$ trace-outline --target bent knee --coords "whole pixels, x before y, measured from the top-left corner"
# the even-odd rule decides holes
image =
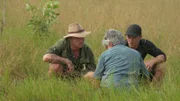
[[[164,72],[165,70],[165,64],[164,63],[160,63],[156,65],[155,70],[156,71],[160,71]]]
[[[54,64],[50,63],[49,68],[50,71],[59,71],[63,70],[62,66],[59,64]]]
[[[84,78],[93,78],[94,72],[91,71],[87,73],[84,75]]]

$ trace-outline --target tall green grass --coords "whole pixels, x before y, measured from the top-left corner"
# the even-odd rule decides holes
[[[20,0],[7,0],[6,24],[4,32],[0,39],[0,69],[4,71],[0,78],[0,100],[5,101],[93,101],[91,100],[100,101],[115,101],[119,100],[136,101],[142,101],[146,100],[151,101],[178,101],[180,92],[180,69],[179,71],[180,63],[180,49],[179,45],[180,29],[179,30],[180,21],[178,15],[180,15],[179,7],[180,1],[178,0],[129,0],[131,1],[123,0],[104,0],[60,0],[60,6],[59,11],[60,15],[57,21],[53,27],[52,32],[49,36],[41,37],[32,34],[32,30],[26,26],[28,20],[30,16],[25,10],[25,6],[26,2],[36,4],[41,4],[41,1],[31,0],[32,1]],[[106,30],[110,28],[118,29],[124,34],[129,24],[136,23],[142,26],[143,30],[143,37],[152,41],[166,53],[167,57],[167,61],[165,62],[166,68],[166,75],[163,83],[161,87],[155,87],[151,85],[141,87],[139,91],[137,92],[133,90],[129,92],[127,91],[122,91],[106,89],[96,89],[92,87],[90,83],[83,80],[77,80],[73,81],[63,80],[59,78],[48,79],[47,75],[48,67],[48,63],[42,62],[42,57],[50,46],[67,33],[67,25],[72,22],[80,22],[84,28],[92,32],[86,39],[86,43],[91,47],[95,55],[96,61],[97,62],[100,55],[104,50],[101,44],[101,40]],[[2,3],[0,3],[0,14],[2,11]],[[146,59],[151,59],[149,55]]]

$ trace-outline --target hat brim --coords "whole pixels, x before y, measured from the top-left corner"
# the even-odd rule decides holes
[[[135,37],[139,36],[141,36],[135,33],[126,33],[126,35],[130,35]]]
[[[85,37],[91,33],[92,32],[86,31],[79,33],[75,33],[69,34],[63,37],[63,38],[74,37],[81,38]]]

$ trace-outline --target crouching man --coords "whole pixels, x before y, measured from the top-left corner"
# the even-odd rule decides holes
[[[87,35],[91,33],[89,32],[84,30],[82,26],[78,23],[74,23],[70,24],[68,29],[68,33],[64,38],[59,40],[56,44],[51,47],[43,57],[43,61],[46,62],[50,63],[48,73],[50,77],[53,73],[57,75],[71,77],[79,77],[84,76],[87,72],[92,71],[94,71],[96,66],[95,64],[94,55],[91,49],[84,43],[86,34]]]

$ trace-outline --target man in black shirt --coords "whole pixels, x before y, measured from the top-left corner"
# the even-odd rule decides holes
[[[144,60],[147,54],[148,54],[154,57],[154,58],[145,62],[145,64],[147,68],[152,75],[151,76],[151,80],[154,81],[161,81],[164,76],[164,71],[165,67],[161,65],[163,64],[162,63],[166,61],[166,57],[165,53],[155,46],[156,45],[152,43],[152,42],[148,40],[142,39],[141,31],[142,31],[140,26],[136,24],[133,24],[129,26],[126,32],[126,46],[127,46],[138,51],[141,55]]]

